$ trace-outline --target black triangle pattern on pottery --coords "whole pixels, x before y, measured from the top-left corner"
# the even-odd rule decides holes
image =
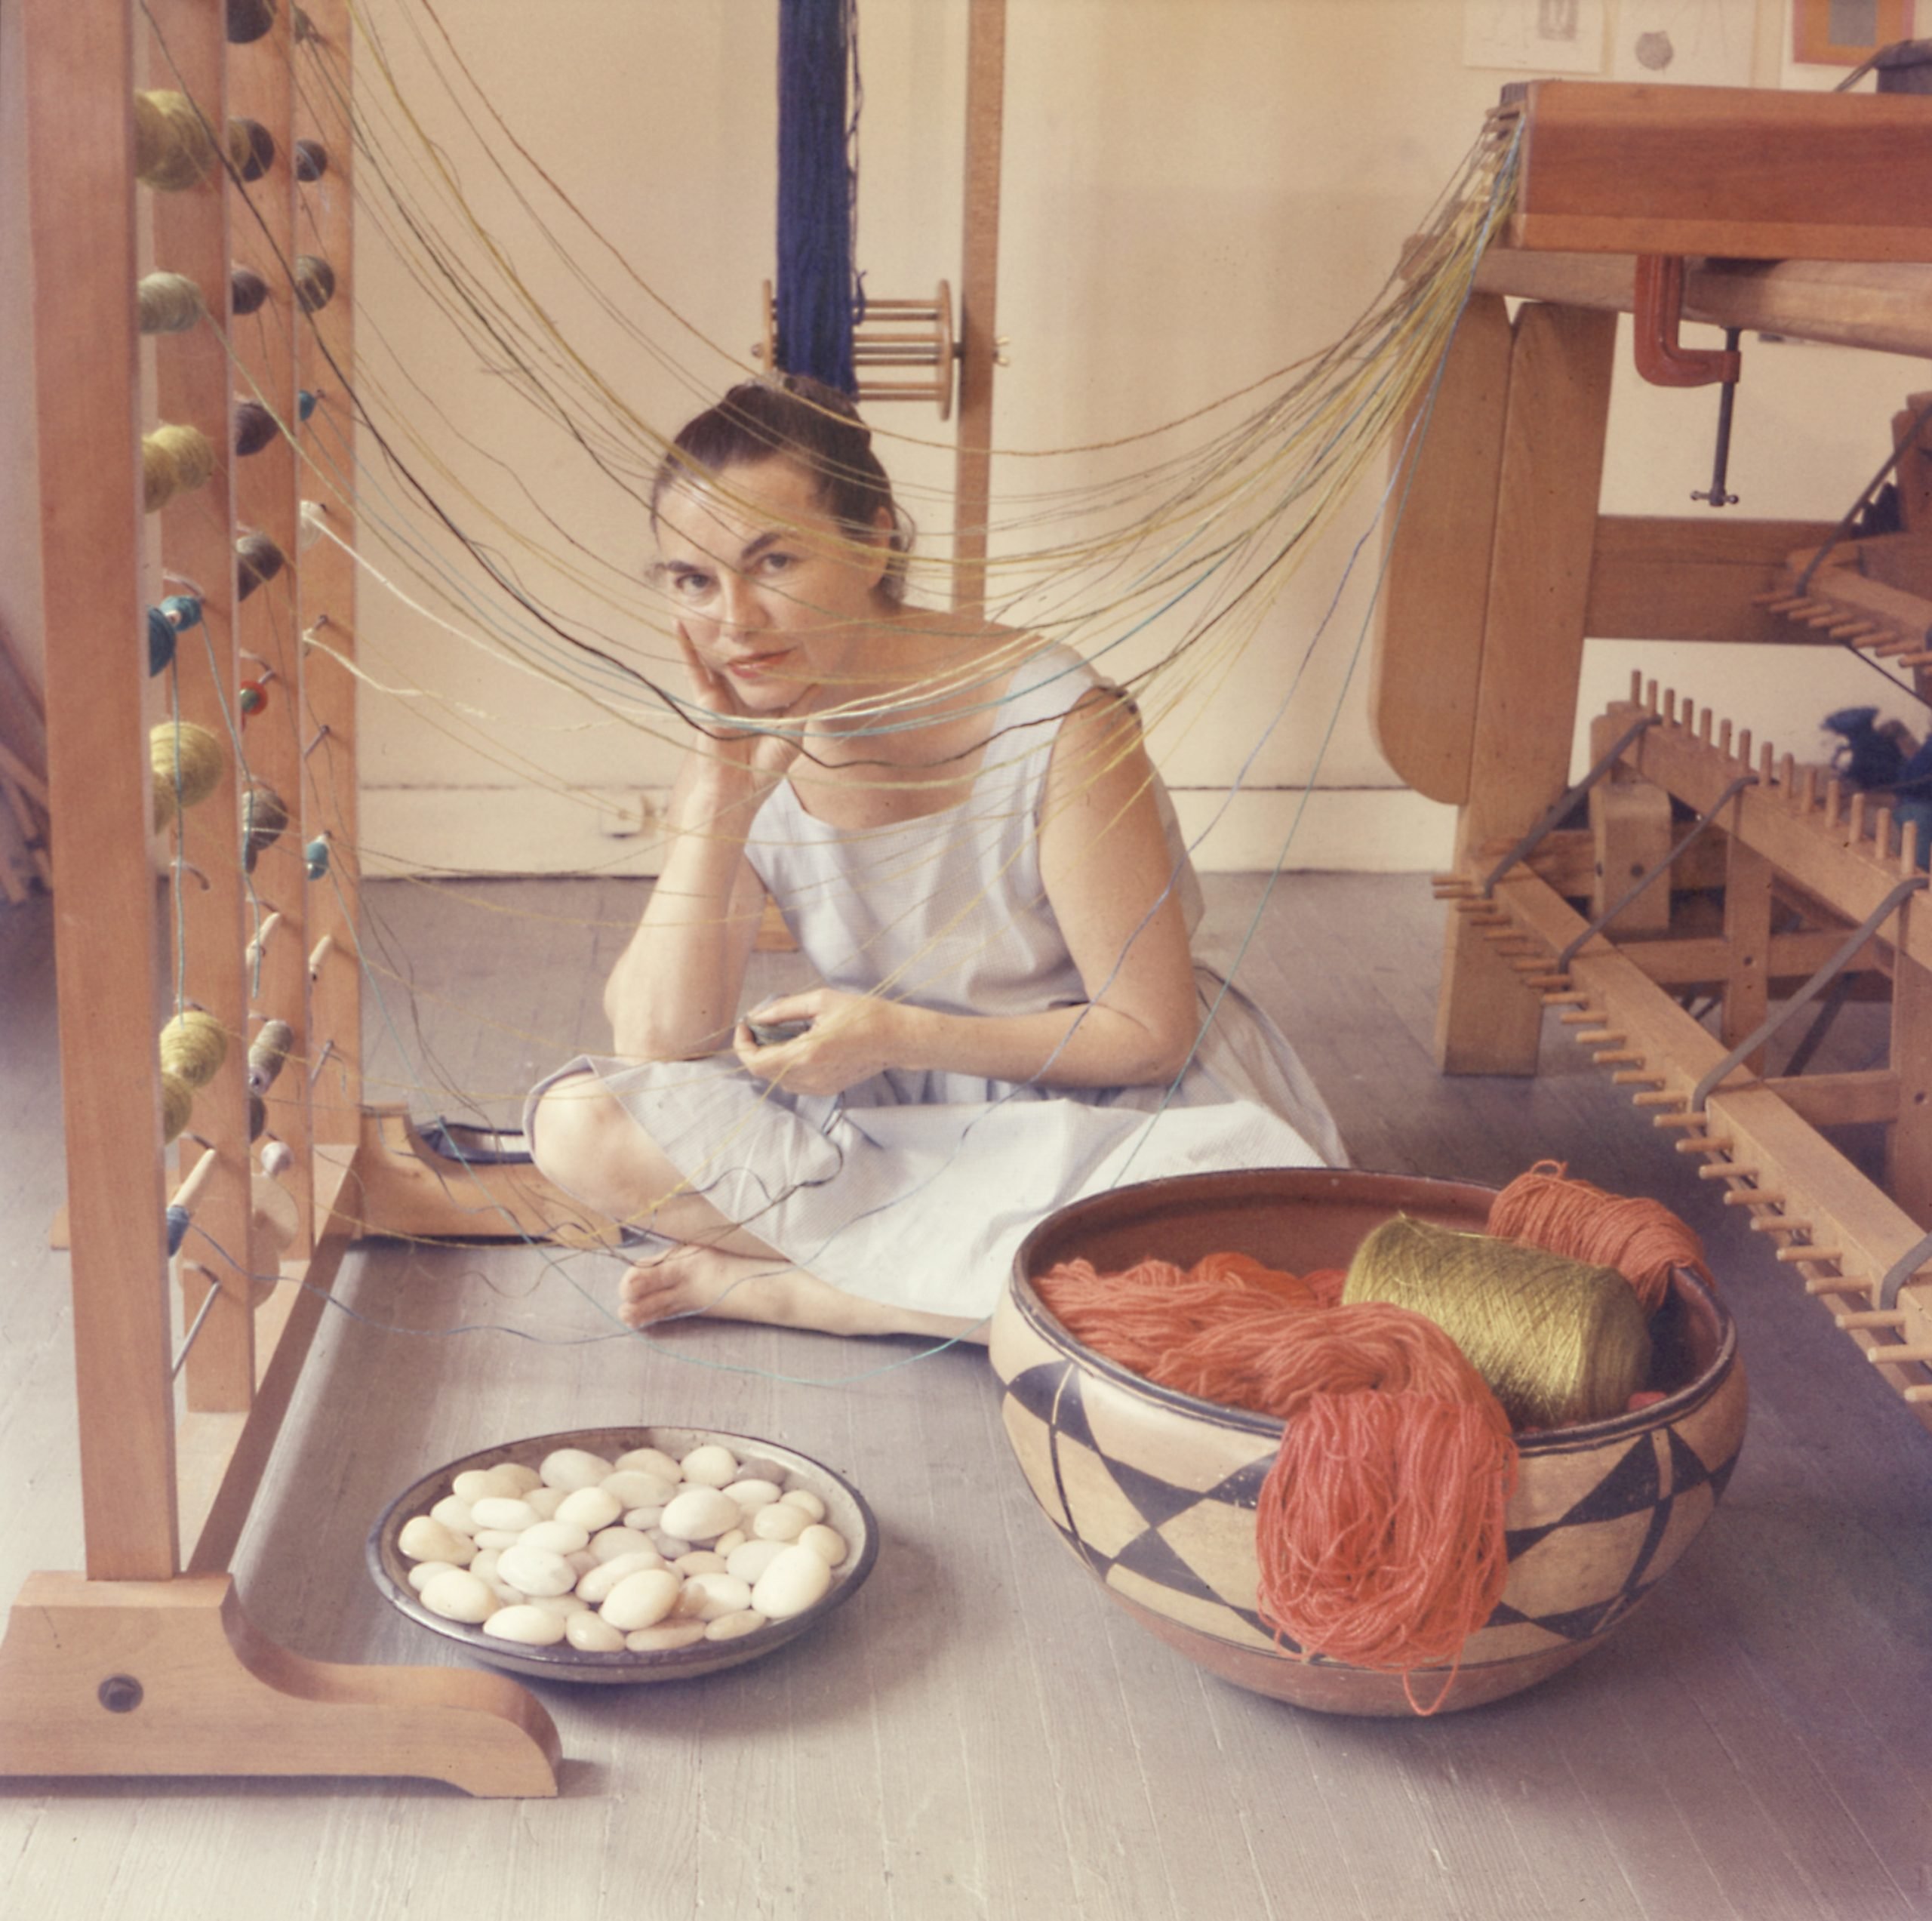
[[[1126,1543],[1113,1557],[1113,1563],[1165,1589],[1200,1599],[1227,1605],[1161,1536],[1151,1528]]]
[[[1703,1485],[1717,1482],[1720,1475],[1727,1479],[1737,1455],[1714,1470],[1674,1430],[1667,1430],[1672,1492],[1681,1493]]]
[[[1272,1458],[1253,1463],[1232,1473],[1198,1498],[1251,1510],[1258,1507],[1260,1489],[1273,1464]]]
[[[1110,1457],[1105,1461],[1108,1472],[1118,1488],[1151,1528],[1158,1528],[1204,1498],[1213,1499],[1219,1494],[1204,1496],[1194,1490],[1180,1488]]]
[[[1710,1472],[1709,1477],[1714,1504],[1723,1498],[1740,1457],[1740,1449],[1716,1469]]]
[[[1066,1360],[1040,1362],[1015,1375],[1007,1382],[1007,1393],[1027,1412],[1044,1424],[1051,1424],[1054,1405],[1063,1378],[1073,1364]]]
[[[1663,1497],[1657,1460],[1651,1436],[1647,1434],[1632,1442],[1611,1467],[1559,1518],[1541,1526],[1509,1532],[1505,1537],[1507,1551],[1512,1558],[1565,1527],[1620,1518],[1657,1505]]]
[[[1061,1438],[1085,1446],[1104,1459],[1103,1453],[1097,1443],[1084,1409],[1081,1376],[1078,1369],[1068,1362],[1063,1370],[1060,1387],[1051,1408],[1046,1418],[1054,1431],[1056,1450]]]

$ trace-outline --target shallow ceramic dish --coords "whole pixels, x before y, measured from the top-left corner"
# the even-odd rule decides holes
[[[377,1589],[395,1608],[417,1624],[479,1659],[529,1678],[579,1683],[619,1685],[695,1678],[761,1658],[813,1629],[850,1598],[868,1578],[878,1556],[878,1528],[870,1508],[851,1483],[813,1458],[761,1438],[718,1431],[668,1427],[597,1428],[548,1434],[484,1448],[439,1467],[406,1488],[382,1515],[368,1539],[367,1562]],[[560,1643],[549,1647],[522,1646],[438,1615],[426,1609],[407,1579],[411,1563],[395,1544],[404,1524],[451,1492],[455,1476],[466,1470],[511,1461],[534,1467],[555,1449],[577,1447],[611,1458],[633,1449],[654,1446],[677,1458],[706,1443],[721,1443],[742,1460],[755,1457],[783,1464],[789,1470],[785,1487],[808,1488],[826,1503],[826,1520],[848,1542],[848,1551],[826,1597],[801,1615],[774,1621],[734,1639],[647,1652],[584,1653]]]
[[[1223,1678],[1307,1708],[1377,1716],[1413,1712],[1402,1678],[1283,1649],[1259,1616],[1254,1519],[1260,1488],[1281,1443],[1281,1422],[1158,1387],[1075,1341],[1043,1304],[1032,1282],[1061,1261],[1084,1257],[1103,1273],[1121,1271],[1152,1255],[1187,1267],[1213,1251],[1238,1251],[1289,1272],[1344,1266],[1365,1233],[1398,1211],[1465,1231],[1482,1229],[1494,1190],[1473,1184],[1343,1170],[1285,1169],[1183,1176],[1126,1187],[1075,1203],[1044,1221],[1023,1245],[991,1330],[991,1361],[1004,1386],[1003,1424],[1032,1493],[1058,1532],[1117,1604],[1157,1636]],[[1716,1505],[1743,1441],[1748,1395],[1730,1314],[1708,1288],[1680,1269],[1671,1298],[1652,1321],[1658,1404],[1591,1424],[1519,1435],[1518,1485],[1506,1510],[1509,1581],[1491,1618],[1466,1641],[1457,1670],[1423,1669],[1414,1677],[1414,1699],[1459,1709],[1507,1696],[1569,1665],[1611,1633],[1667,1572]]]

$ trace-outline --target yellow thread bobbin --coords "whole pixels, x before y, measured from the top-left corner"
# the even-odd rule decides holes
[[[177,91],[137,91],[134,97],[136,177],[144,184],[162,191],[180,191],[192,187],[207,177],[218,162],[218,149],[206,120],[192,102]]]
[[[215,790],[226,769],[226,758],[220,741],[211,731],[194,723],[166,722],[155,726],[149,736],[157,830],[169,824],[180,808],[197,805]]]
[[[205,305],[198,283],[186,276],[173,272],[156,272],[143,276],[137,286],[138,330],[143,334],[182,332],[192,328],[205,312]]]
[[[192,1115],[195,1091],[180,1075],[164,1070],[160,1076],[163,1144],[171,1143],[183,1131]]]
[[[195,1089],[208,1085],[219,1071],[227,1051],[227,1033],[217,1016],[201,1008],[189,1008],[176,1015],[162,1029],[159,1040],[160,1062],[163,1070],[179,1077]]]
[[[216,455],[213,443],[198,429],[183,423],[164,423],[143,438],[142,455],[144,507],[148,513],[156,511],[178,494],[205,486],[215,473]]]

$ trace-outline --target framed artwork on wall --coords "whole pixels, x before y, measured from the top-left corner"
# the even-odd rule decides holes
[[[1914,0],[1792,0],[1793,60],[1801,63],[1854,66],[1860,64],[1882,47],[1912,36]]]

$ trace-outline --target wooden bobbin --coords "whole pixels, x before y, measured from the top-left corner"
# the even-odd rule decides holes
[[[852,344],[857,400],[861,402],[928,400],[936,404],[942,421],[951,418],[959,344],[955,335],[949,284],[941,279],[931,300],[866,297],[854,322]],[[762,282],[763,334],[751,350],[752,358],[769,372],[779,366],[774,285]],[[880,373],[921,372],[924,378],[878,378]]]

